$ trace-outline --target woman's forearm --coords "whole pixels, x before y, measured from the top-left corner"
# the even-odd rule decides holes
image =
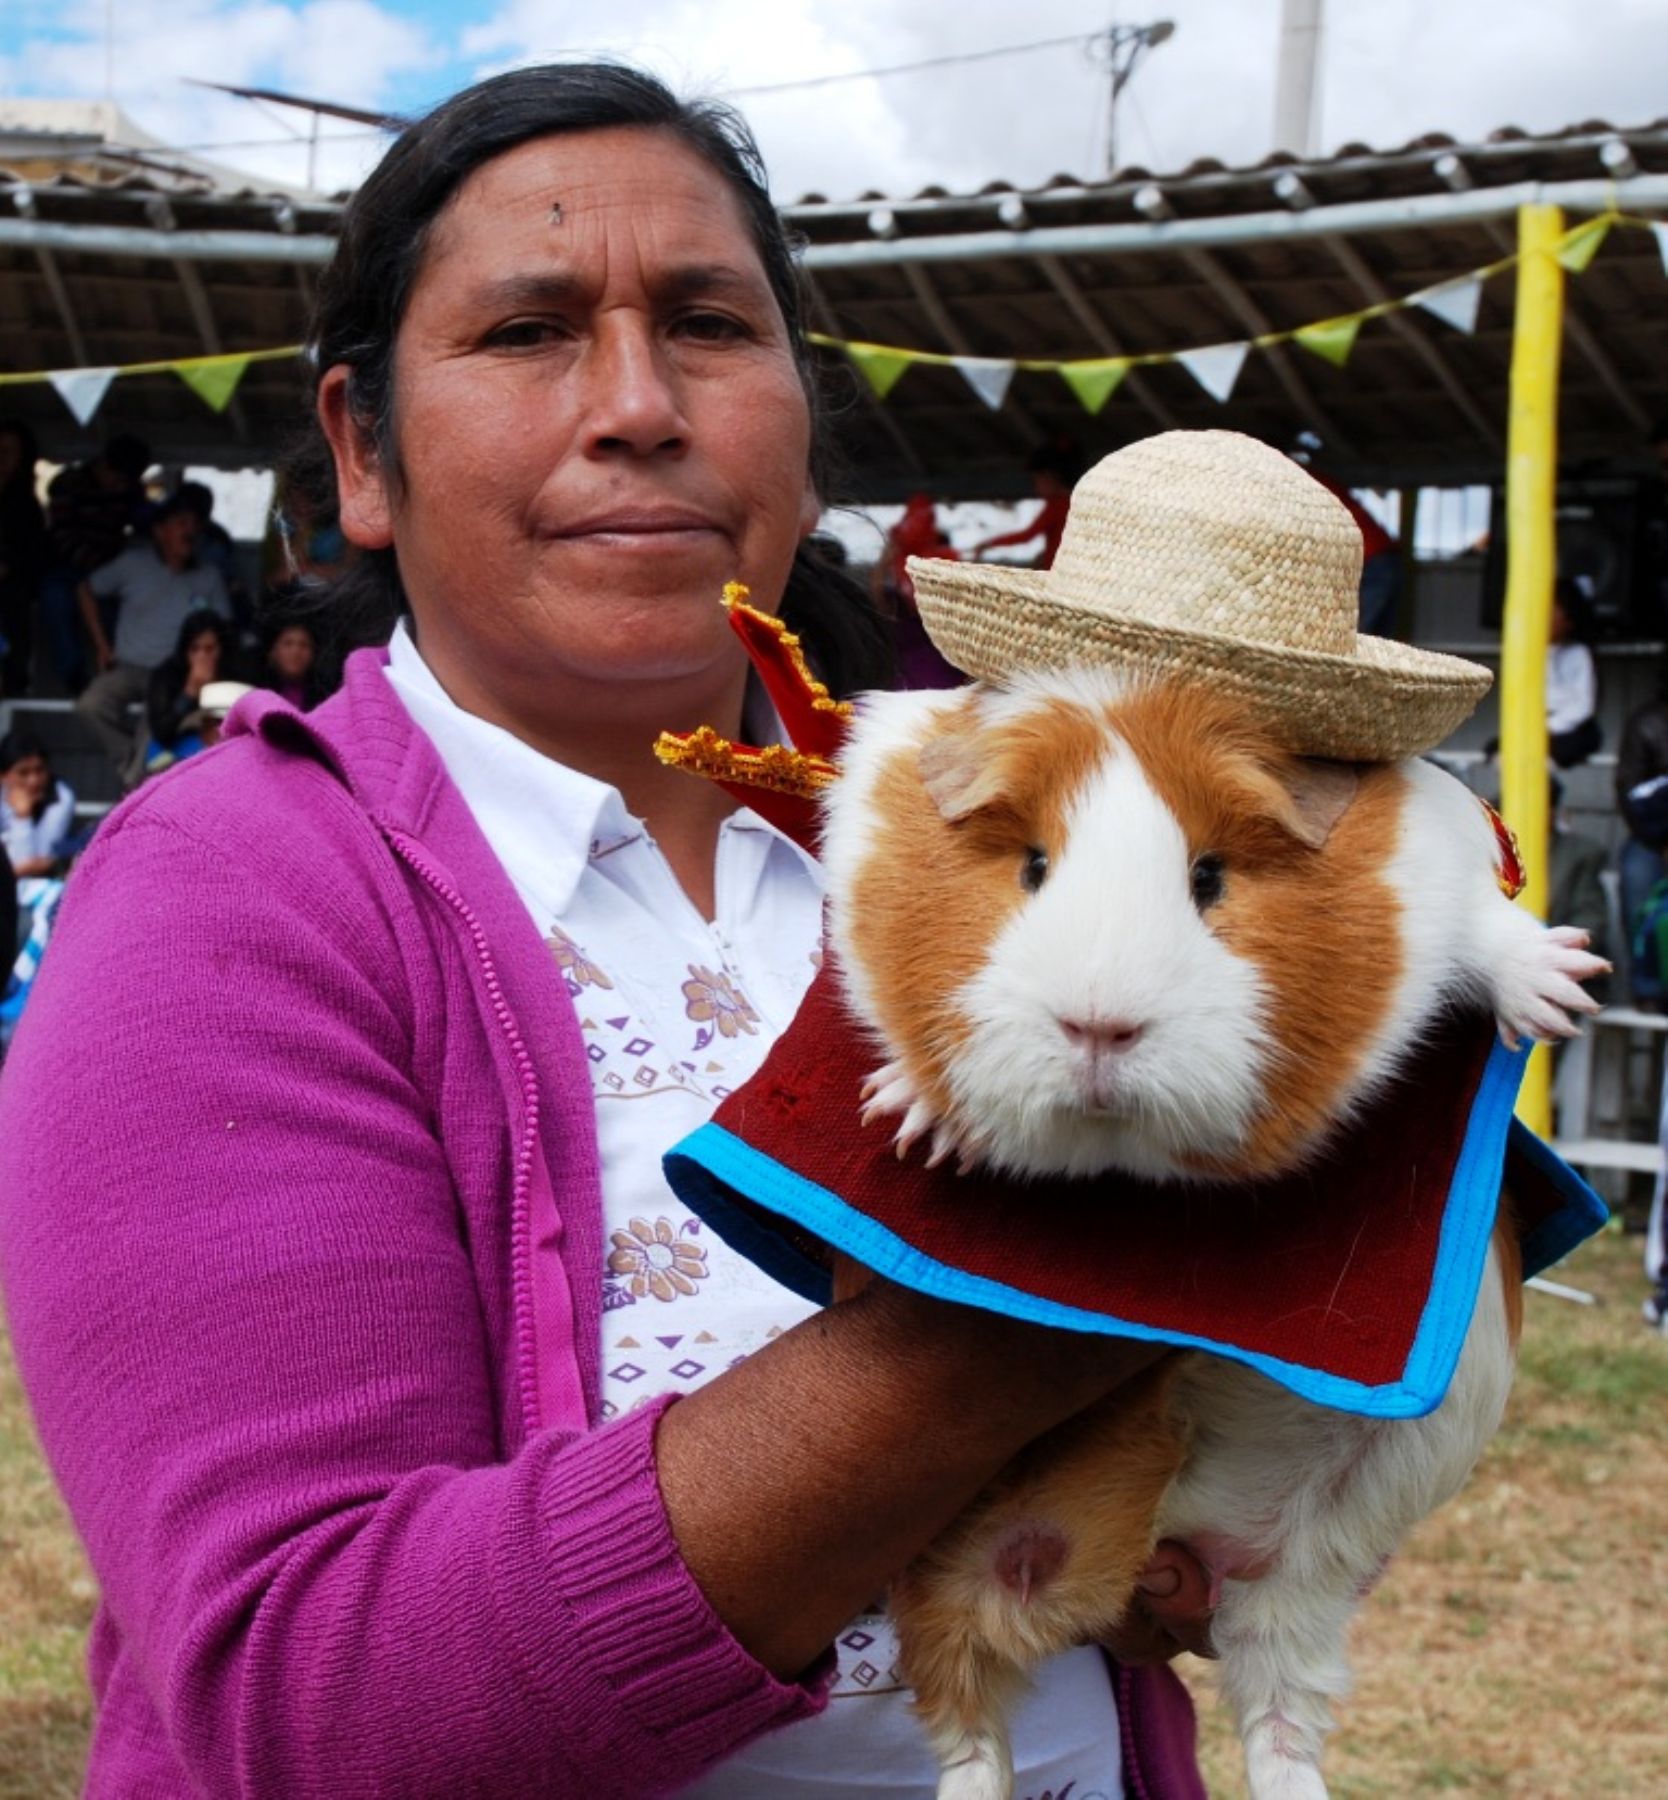
[[[875,1285],[818,1315],[668,1411],[657,1440],[657,1469],[672,1528],[690,1571],[738,1641],[779,1678],[798,1675],[1023,1445],[1145,1367],[1160,1351],[1154,1346],[1050,1331]]]

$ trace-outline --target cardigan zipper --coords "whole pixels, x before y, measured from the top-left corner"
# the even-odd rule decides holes
[[[523,1106],[522,1128],[515,1152],[511,1210],[513,1296],[516,1343],[516,1376],[524,1430],[531,1433],[539,1421],[535,1336],[532,1324],[532,1282],[529,1220],[533,1163],[537,1150],[540,1118],[540,1096],[533,1060],[506,999],[484,928],[466,900],[412,839],[388,826],[380,827],[392,848],[463,924],[469,936],[499,1026],[508,1047],[517,1075]]]

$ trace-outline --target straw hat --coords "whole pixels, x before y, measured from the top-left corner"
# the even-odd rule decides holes
[[[926,631],[944,656],[969,675],[997,681],[1023,670],[1087,665],[1206,680],[1253,703],[1291,748],[1306,755],[1356,761],[1394,761],[1435,747],[1469,716],[1491,684],[1492,673],[1479,665],[1357,632],[1362,535],[1345,506],[1289,458],[1252,438],[1226,431],[1174,431],[1139,441],[1102,460],[1078,484],[1053,568],[1047,572],[914,558],[907,564]]]

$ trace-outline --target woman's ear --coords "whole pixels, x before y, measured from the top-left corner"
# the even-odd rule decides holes
[[[823,505],[810,474],[808,472],[801,503],[799,540],[802,544],[816,529],[822,515]]]
[[[320,424],[330,445],[336,469],[340,526],[349,541],[364,549],[385,549],[393,543],[393,509],[389,482],[373,441],[354,417],[348,391],[350,366],[339,363],[326,372],[320,382],[316,406]]]

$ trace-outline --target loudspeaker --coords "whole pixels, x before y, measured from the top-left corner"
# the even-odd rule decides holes
[[[1556,488],[1555,515],[1558,577],[1577,579],[1591,604],[1597,634],[1601,639],[1658,638],[1663,634],[1664,622],[1642,542],[1647,510],[1642,482],[1629,476],[1563,479]],[[1502,618],[1506,562],[1506,519],[1503,489],[1493,494],[1488,554],[1485,566],[1483,623],[1498,628]]]

